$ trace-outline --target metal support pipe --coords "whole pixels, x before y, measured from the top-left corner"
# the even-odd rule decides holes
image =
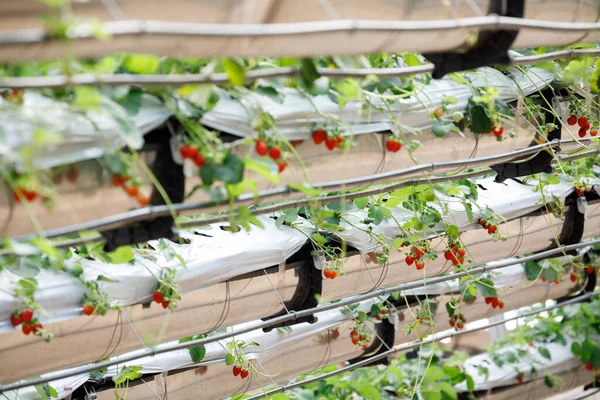
[[[63,75],[53,76],[0,78],[0,88],[13,89],[36,89],[69,87],[82,85],[89,86],[116,86],[131,85],[147,87],[177,87],[190,84],[225,84],[229,83],[228,75],[224,73],[216,73],[212,74],[175,74],[167,75],[103,74],[78,74],[70,76]],[[381,78],[402,77],[433,72],[434,64],[426,64],[422,66],[390,68],[342,68],[338,69],[326,68],[316,68],[321,76],[334,79],[353,78],[364,78],[373,74]],[[569,60],[580,57],[600,56],[600,50],[594,49],[574,49],[557,51],[531,56],[519,56],[511,58],[510,65],[523,65],[552,60],[561,59]],[[301,76],[301,68],[293,67],[280,67],[247,71],[245,75],[246,84],[261,79]]]
[[[426,282],[422,280],[386,288],[378,289],[369,293],[352,296],[340,301],[301,311],[291,311],[284,315],[262,322],[250,324],[243,328],[201,339],[180,343],[176,343],[159,348],[147,348],[130,355],[116,357],[112,359],[91,364],[71,368],[67,370],[45,374],[43,378],[41,377],[0,385],[0,393],[29,386],[46,383],[50,381],[69,377],[102,369],[113,365],[122,364],[142,357],[151,356],[177,350],[181,350],[227,339],[256,330],[270,327],[283,322],[294,320],[320,312],[336,309],[365,300],[395,292],[418,288],[460,278],[471,274],[487,272],[508,267],[517,263],[522,263],[565,253],[569,251],[593,245],[600,244],[600,238],[572,245],[559,247],[515,260],[496,263],[473,268],[466,271],[430,279]],[[589,296],[597,294],[594,292]]]
[[[263,398],[295,388],[299,387],[350,371],[395,354],[404,351],[412,349],[441,340],[490,328],[504,324],[507,322],[539,314],[539,313],[551,311],[564,306],[581,302],[600,294],[600,291],[589,293],[548,307],[517,314],[519,315],[489,323],[484,326],[475,327],[459,331],[453,331],[443,334],[433,334],[430,338],[423,340],[418,340],[398,346],[374,356],[365,359],[359,362],[347,366],[335,371],[294,383],[261,393],[255,396],[247,398],[247,400],[254,400]]]

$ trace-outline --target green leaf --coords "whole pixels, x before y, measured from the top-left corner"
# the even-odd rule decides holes
[[[574,355],[579,356],[582,354],[582,350],[581,345],[577,342],[573,342],[571,346],[571,351]]]
[[[524,267],[526,275],[526,276],[528,280],[533,280],[537,279],[540,275],[542,270],[542,268],[537,262],[533,261],[529,261],[524,264]]]
[[[120,281],[113,279],[109,278],[103,275],[99,275],[96,279],[98,281],[100,281],[112,283],[117,283]]]
[[[459,233],[460,233],[459,228],[455,225],[447,225],[446,228],[446,232],[448,236],[449,237],[453,239],[458,239]]]
[[[404,57],[404,59],[405,63],[409,66],[418,66],[422,64],[417,55],[412,53],[408,54]]]
[[[424,377],[424,381],[432,383],[444,377],[445,375],[444,370],[440,367],[436,365],[430,365],[428,369],[426,371]]]
[[[28,297],[33,296],[33,295],[35,291],[38,287],[38,283],[37,282],[34,278],[28,277],[29,278],[24,278],[19,280],[16,285],[16,289],[18,293]]]
[[[469,375],[467,374],[466,376],[467,388],[469,391],[473,391],[475,388],[475,386],[473,378]]]
[[[84,109],[99,109],[101,105],[102,101],[101,95],[99,91],[95,88],[84,86],[78,86],[74,88],[75,98],[73,103],[76,107]]]
[[[423,398],[423,400],[441,400],[442,398],[441,393],[437,391],[431,390],[425,390],[421,389],[420,393]]]
[[[142,101],[142,97],[143,91],[138,88],[132,88],[124,98],[118,101],[118,104],[124,108],[128,115],[132,116],[137,115],[140,109]]]
[[[441,381],[443,382],[438,382],[435,386],[436,388],[440,390],[441,394],[443,395],[445,399],[455,400],[459,397],[458,396],[455,389],[454,388],[450,383]]]
[[[312,59],[308,58],[304,58],[300,60],[300,64],[301,76],[303,81],[308,88],[312,87],[315,80],[317,80],[320,76]]]
[[[230,59],[224,59],[223,61],[224,69],[228,76],[230,83],[235,86],[244,86],[245,82],[245,73],[243,68],[237,61]]]
[[[485,103],[477,103],[470,99],[469,100],[467,110],[469,117],[470,123],[469,128],[472,132],[482,134],[492,131],[492,121]]]
[[[122,368],[117,375],[113,377],[113,381],[116,385],[120,385],[133,380],[138,379],[144,375],[140,372],[143,368],[140,366],[130,366]]]
[[[237,156],[233,154],[228,154],[223,161],[223,164],[214,166],[214,177],[217,179],[226,183],[235,184],[240,182],[243,180],[244,168],[244,162]],[[204,169],[204,167],[200,170]]]
[[[497,297],[497,293],[493,283],[490,279],[480,279],[476,284],[478,291],[485,297]]]
[[[278,171],[277,166],[270,158],[265,158],[253,159],[246,155],[244,161],[245,168],[249,170],[257,173],[265,178],[272,183],[279,183],[279,175]]]
[[[103,97],[101,107],[103,112],[110,116],[117,125],[119,129],[118,132],[121,138],[127,146],[137,149],[141,148],[144,142],[140,132],[124,108],[118,105],[118,104],[106,97]]]
[[[552,379],[549,375],[545,375],[547,376],[544,376],[544,381],[545,385],[549,388],[553,388],[554,384],[553,380]]]
[[[225,361],[226,365],[232,365],[234,362],[234,358],[232,354],[228,353],[225,357]]]
[[[153,74],[157,72],[160,66],[160,59],[156,56],[152,55],[140,54],[132,54],[127,56],[123,63],[123,66],[133,73],[138,74]]]
[[[107,253],[111,259],[111,263],[115,264],[119,264],[128,263],[134,259],[133,249],[129,246],[120,246],[115,251]]]
[[[361,197],[363,198],[357,198],[353,200],[353,204],[359,209],[361,210],[365,208],[369,203],[369,199],[365,197]]]
[[[432,127],[432,133],[437,137],[445,137],[447,134],[453,130],[457,129],[453,122],[445,122],[435,121]]]
[[[58,392],[51,386],[47,383],[45,384],[41,384],[35,385],[35,388],[38,393],[43,399],[48,400],[52,398],[58,398]]]
[[[92,371],[90,374],[90,378],[93,379],[100,379],[104,377],[108,371],[108,368],[103,368],[103,369]]]
[[[283,98],[278,91],[274,87],[268,86],[259,86],[256,88],[256,92],[269,98],[274,101],[278,103],[282,103],[283,102]]]
[[[316,243],[320,245],[322,245],[326,243],[327,242],[327,238],[324,237],[324,236],[317,232],[316,232],[311,235],[311,239]]]
[[[203,345],[200,346],[189,348],[189,352],[192,359],[194,363],[198,363],[202,361],[204,358],[206,354],[206,347]]]
[[[177,93],[188,100],[190,102],[200,107],[205,107],[209,101],[212,95],[213,91],[213,86],[209,84],[199,84],[197,85],[185,85],[178,89]]]
[[[359,394],[366,399],[376,400],[380,400],[381,396],[378,389],[374,386],[370,385],[363,385],[358,388],[358,390]]]
[[[13,273],[22,277],[27,278],[33,278],[39,273],[40,269],[39,265],[40,263],[40,257],[22,257],[17,259],[16,263],[6,264],[6,268]]]
[[[545,358],[549,360],[552,358],[550,353],[548,349],[544,347],[538,347],[538,353]]]

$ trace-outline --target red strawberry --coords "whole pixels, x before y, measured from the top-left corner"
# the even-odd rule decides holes
[[[17,326],[21,324],[22,321],[20,317],[15,313],[14,312],[11,316],[11,323],[13,326]]]
[[[582,128],[586,128],[584,127],[589,126],[587,118],[584,116],[580,116],[577,121],[579,126]]]
[[[111,182],[114,187],[118,187],[121,186],[121,176],[114,174],[111,177]]]
[[[77,166],[72,166],[66,173],[65,175],[67,179],[70,183],[75,183],[77,180],[79,176],[79,170]]]
[[[459,256],[464,257],[466,253],[466,250],[463,248],[459,249],[458,252]]]
[[[456,324],[456,326],[459,330],[464,328],[464,324],[461,322],[460,322]]]
[[[556,284],[560,284],[561,281],[559,279],[555,279],[557,280],[554,280],[555,285]]]
[[[595,268],[592,266],[587,266],[586,270],[588,274],[593,274],[595,272]]]
[[[29,335],[30,334],[32,330],[32,326],[27,324],[23,324],[22,327],[22,331],[25,335]]]
[[[583,195],[583,191],[577,187],[574,190],[577,195],[579,196]]]
[[[570,277],[571,282],[575,282],[577,281],[577,277],[576,274],[572,273],[571,272]]]
[[[524,379],[525,378],[521,375],[520,374],[517,378],[517,379],[519,383],[523,383]]]
[[[439,116],[437,117],[442,117],[444,115],[444,111],[443,110],[439,108],[435,108],[434,111],[435,115]]]
[[[337,142],[335,138],[331,138],[329,137],[325,139],[325,144],[327,148],[327,149],[331,151],[334,150],[337,144]]]
[[[491,304],[493,308],[497,308],[499,305],[499,301],[497,297],[493,297],[491,300]]]
[[[342,135],[338,135],[336,138],[336,141],[339,148],[339,146],[344,140],[344,137]]]
[[[594,369],[591,363],[589,362],[587,362],[585,366],[586,370],[588,371],[592,371]]]
[[[505,305],[504,301],[500,300],[498,302],[498,307],[501,309],[503,309]]]
[[[205,165],[206,161],[205,157],[202,154],[198,153],[193,159],[193,160],[197,167],[201,168]]]
[[[358,334],[356,330],[352,330],[350,333],[350,337],[358,337]]]
[[[392,139],[388,139],[386,142],[386,149],[390,152],[395,152],[396,146],[396,141]]]
[[[242,379],[246,379],[248,376],[249,372],[246,370],[242,370],[240,375]]]
[[[181,156],[185,159],[185,158],[194,159],[197,154],[198,154],[198,150],[195,146],[191,145],[187,145],[189,146],[181,146],[180,148],[180,152]]]
[[[450,326],[453,327],[455,326],[455,322],[452,320],[450,320],[449,323]]]
[[[163,300],[162,302],[162,306],[165,310],[166,309],[169,307],[170,302],[166,300]]]
[[[412,265],[415,260],[415,258],[411,256],[407,256],[405,259],[406,264],[410,266],[411,265]]]
[[[492,300],[492,298],[490,297],[485,297],[485,303],[487,304],[491,304]]]
[[[93,314],[95,307],[96,306],[85,304],[84,303],[83,310],[84,314],[89,316]]]
[[[285,161],[281,161],[277,163],[278,168],[278,172],[280,173],[284,171],[287,166],[287,163]]]
[[[354,345],[355,345],[359,342],[359,338],[357,337],[352,337],[351,340]]]
[[[234,366],[233,369],[233,375],[236,376],[240,375],[240,374],[242,371],[241,367],[237,366]]]
[[[257,141],[255,147],[257,154],[262,157],[267,155],[268,151],[268,147],[265,141],[261,139]]]
[[[126,193],[131,197],[137,197],[139,190],[137,186],[126,186],[125,189]]]
[[[413,250],[415,254],[415,257],[417,260],[421,258],[425,253],[426,252],[422,249],[418,247],[413,247]]]
[[[364,343],[361,347],[364,349],[368,348],[368,344],[366,343]]]
[[[150,199],[148,195],[141,194],[138,194],[137,198],[138,204],[142,207],[148,206]]]
[[[422,261],[417,261],[415,264],[417,270],[421,270],[425,267],[425,263]]]
[[[279,147],[277,146],[275,146],[269,150],[269,155],[273,160],[277,161],[281,156],[281,151]]]
[[[34,334],[38,332],[38,330],[43,328],[43,325],[39,323],[36,324],[32,325],[31,326],[31,330]]]
[[[317,130],[313,131],[313,142],[317,145],[321,144],[326,138],[326,132],[323,130]]]
[[[31,309],[27,309],[23,311],[22,311],[20,315],[21,318],[23,322],[30,323],[32,320],[33,316],[33,312]]]
[[[591,130],[590,133],[591,136],[594,137],[597,135],[598,131],[596,130]]]
[[[504,130],[503,126],[499,125],[494,125],[492,129],[494,136],[499,137],[503,134]]]
[[[580,128],[578,132],[579,137],[581,138],[585,137],[587,133],[585,128]]]
[[[153,298],[156,303],[162,303],[164,294],[158,290],[153,293]]]
[[[568,125],[575,125],[577,122],[577,117],[575,115],[571,115],[567,120]]]
[[[497,228],[495,225],[490,225],[492,226],[489,226],[488,230],[488,234],[494,234],[496,232]]]

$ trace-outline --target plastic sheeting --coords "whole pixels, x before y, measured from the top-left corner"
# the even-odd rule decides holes
[[[522,373],[524,382],[548,375],[556,374],[577,368],[582,363],[572,353],[570,349],[572,340],[567,339],[567,344],[563,345],[559,343],[534,343],[536,346],[511,346],[498,350],[499,353],[513,352],[521,349],[527,353],[527,358],[534,360],[534,364],[537,371],[537,377],[531,374],[532,361],[519,361],[516,363],[507,363],[500,367],[493,362],[490,353],[483,353],[472,357],[466,360],[464,364],[466,374],[471,375],[474,381],[475,390],[486,390],[506,386],[514,385],[518,383],[517,378],[518,374]],[[551,358],[549,359],[543,357],[537,350],[541,345],[549,351]],[[479,374],[478,369],[479,366],[488,368],[488,375]],[[467,391],[465,382],[457,385],[457,390],[462,392]]]
[[[289,330],[284,331],[274,330],[265,334],[262,330],[252,331],[235,337],[236,340],[241,340],[247,343],[256,342],[260,346],[252,346],[247,349],[246,356],[249,360],[255,359],[278,348],[284,348],[318,333],[335,327],[349,319],[349,315],[337,309],[316,313],[318,320],[315,324],[303,323],[291,326]],[[191,358],[188,350],[180,350],[163,353],[155,356],[147,356],[124,363],[109,367],[104,377],[108,378],[116,376],[121,368],[128,366],[137,366],[142,367],[141,373],[148,374],[154,374],[167,371],[172,371],[200,365],[209,365],[215,363],[224,363],[226,354],[225,346],[231,339],[207,344],[205,356],[201,363],[195,364]],[[58,399],[66,398],[89,379],[89,374],[85,373],[71,377],[48,382],[59,394]],[[20,398],[24,400],[43,399],[33,387],[27,387],[18,391],[18,397],[16,392],[4,393],[11,400],[16,400]],[[382,300],[380,299],[371,299],[359,303],[357,310],[368,312],[373,304]],[[171,342],[156,346],[157,350],[172,345],[177,342]],[[231,329],[242,329],[248,324],[242,324]],[[136,351],[122,355],[121,357],[135,355]],[[118,356],[110,360],[119,360]]]
[[[457,105],[450,106],[451,110],[462,111],[466,110],[468,100],[473,94],[473,89],[467,84],[458,83],[448,77],[440,80],[432,80],[428,85],[416,84],[415,95],[405,99],[398,99],[392,104],[388,104],[385,99],[371,96],[369,100],[375,107],[367,107],[368,112],[364,112],[365,103],[361,101],[350,101],[341,108],[326,95],[318,95],[309,99],[296,89],[286,88],[281,89],[282,99],[280,103],[267,96],[248,91],[242,94],[243,105],[225,92],[220,92],[221,98],[215,107],[204,115],[201,122],[209,127],[243,137],[253,136],[255,132],[251,125],[251,121],[257,110],[262,110],[272,115],[279,132],[291,140],[309,139],[315,126],[329,125],[327,114],[335,115],[343,122],[350,124],[345,135],[360,134],[398,129],[390,120],[390,113],[404,126],[420,129],[430,128],[433,122],[429,116],[435,108],[441,106],[443,95],[457,98]],[[555,78],[551,72],[537,68],[532,68],[526,75],[514,68],[509,76],[493,68],[483,67],[465,74],[465,78],[469,80],[474,87],[492,87],[500,90],[498,98],[507,101],[513,101],[545,88]],[[375,109],[384,108],[385,112]]]
[[[184,245],[172,243],[172,247],[186,262],[186,269],[175,259],[167,260],[161,253],[150,251],[156,261],[149,260],[138,254],[135,263],[126,266],[103,263],[99,261],[70,259],[69,263],[82,262],[84,281],[95,280],[102,275],[116,282],[99,281],[100,288],[113,300],[113,305],[127,305],[151,301],[153,291],[157,286],[156,278],[164,267],[177,269],[177,279],[183,294],[219,283],[240,275],[283,263],[307,242],[306,233],[313,229],[307,221],[300,218],[298,228],[304,232],[285,226],[277,229],[274,218],[261,215],[260,220],[265,228],[252,227],[250,231],[234,233],[221,229],[225,224],[212,224],[209,230],[199,231],[200,235],[196,235],[189,231],[181,234],[192,242]],[[81,282],[66,274],[58,274],[42,269],[37,277],[39,287],[35,293],[35,299],[49,314],[40,317],[43,323],[72,318],[81,314],[81,302],[85,289]],[[514,219],[541,207],[542,194],[535,191],[535,182],[525,185],[512,181],[501,184],[494,183],[491,178],[478,181],[486,190],[480,189],[478,202],[482,206],[488,206],[507,219]],[[367,229],[362,222],[367,215],[366,210],[349,213],[347,218],[356,228],[345,222],[340,223],[346,230],[334,233],[362,252],[374,251],[378,245],[360,228]],[[10,314],[20,306],[18,300],[11,295],[20,276],[4,269],[0,274],[0,332],[7,332],[15,328],[10,324]],[[464,208],[460,203],[449,203],[449,214],[442,213],[444,222],[456,224],[461,231],[478,227],[470,223]],[[373,234],[383,234],[392,239],[403,232],[394,220],[384,220],[381,224],[373,226]],[[563,179],[560,184],[547,186],[546,196],[553,194],[562,199],[573,190],[571,183]],[[400,225],[412,218],[412,214],[399,206],[391,212]],[[474,209],[474,219],[478,218],[478,211]],[[440,224],[438,231],[443,234],[443,228]],[[154,242],[150,242],[155,249],[159,246]]]
[[[117,264],[106,264],[98,261],[70,259],[68,263],[82,262],[84,281],[95,280],[101,275],[116,282],[98,281],[99,285],[113,301],[113,305],[125,305],[151,301],[153,291],[158,286],[155,276],[160,276],[162,268],[168,267],[177,270],[176,278],[183,294],[221,282],[242,274],[282,263],[301,248],[306,241],[306,237],[302,232],[286,226],[276,227],[274,219],[266,216],[258,217],[265,228],[252,227],[250,231],[234,233],[220,229],[223,224],[212,224],[209,229],[200,231],[201,235],[196,235],[191,232],[183,232],[182,236],[190,239],[192,243],[182,245],[171,243],[172,248],[186,261],[186,268],[176,259],[167,260],[160,252],[150,251],[155,261],[136,255],[136,262],[125,266]],[[45,323],[75,317],[81,315],[81,305],[85,288],[81,282],[65,273],[58,274],[42,269],[37,277],[39,287],[35,293],[35,299],[49,314],[39,318]],[[0,272],[0,326],[0,333],[14,329],[10,323],[10,314],[19,307],[18,300],[9,294],[14,291],[14,286],[21,277],[5,269]],[[159,247],[156,242],[149,242],[155,248]]]
[[[36,131],[43,130],[46,138],[51,134],[59,135],[50,143],[44,143],[34,151],[34,161],[39,168],[46,168],[101,157],[105,151],[116,149],[128,145],[137,149],[143,144],[142,135],[162,124],[171,114],[157,97],[143,94],[138,114],[130,117],[123,108],[106,97],[102,96],[100,108],[96,110],[79,111],[65,102],[52,99],[36,92],[25,91],[23,105],[15,106],[0,97],[0,133],[4,143],[0,144],[0,156],[7,161],[20,161],[12,158],[23,145],[36,143]]]

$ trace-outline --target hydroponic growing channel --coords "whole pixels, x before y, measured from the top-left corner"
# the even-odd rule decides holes
[[[0,262],[0,393],[7,399],[343,399],[415,399],[432,400],[570,397],[594,395],[600,382],[600,302],[597,278],[600,267],[600,123],[598,21],[600,10],[595,2],[570,0],[468,1],[323,1],[259,0],[143,2],[136,0],[100,1],[49,0],[21,2],[10,0],[0,4]]]

